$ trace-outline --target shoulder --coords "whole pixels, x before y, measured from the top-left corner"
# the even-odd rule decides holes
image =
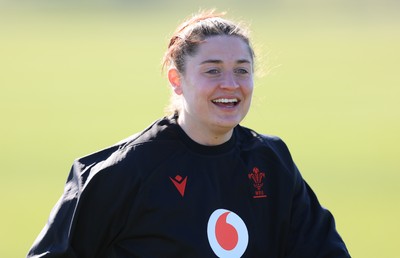
[[[163,118],[156,121],[142,131],[134,134],[124,139],[113,145],[85,156],[79,158],[75,160],[72,168],[72,172],[70,176],[79,177],[82,181],[82,186],[98,174],[114,176],[124,173],[134,176],[133,169],[136,174],[144,167],[149,166],[157,163],[157,159],[161,159],[165,155],[173,153],[178,147],[176,144],[172,144],[174,136],[173,130],[174,124],[167,118]]]
[[[288,148],[286,144],[279,136],[264,134],[259,133],[252,129],[242,126],[236,126],[236,132],[239,137],[241,144],[245,147],[251,148],[252,147],[261,147],[268,148],[274,151],[282,153],[290,154]]]
[[[294,163],[292,156],[288,147],[284,141],[278,136],[266,134],[259,133],[252,129],[245,127],[241,126],[237,126],[235,130],[238,136],[240,148],[244,151],[262,152],[269,157],[274,159],[285,165],[289,169],[293,169]]]

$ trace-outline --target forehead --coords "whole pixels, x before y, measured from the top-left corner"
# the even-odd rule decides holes
[[[225,36],[214,36],[208,37],[199,44],[197,50],[193,56],[189,57],[188,61],[201,62],[205,60],[219,60],[223,62],[234,62],[246,60],[250,63],[252,63],[252,57],[250,49],[248,45],[244,40],[239,37],[235,36]]]

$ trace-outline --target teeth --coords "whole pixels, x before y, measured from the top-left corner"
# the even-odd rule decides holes
[[[212,102],[217,103],[234,103],[238,102],[238,99],[234,98],[235,99],[227,99],[223,98],[225,99],[217,99],[212,101]]]

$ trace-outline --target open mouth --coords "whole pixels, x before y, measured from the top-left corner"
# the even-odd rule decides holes
[[[229,99],[227,98],[219,98],[221,99],[216,99],[212,100],[212,104],[213,103],[218,106],[223,107],[232,107],[237,106],[240,101],[236,98]]]

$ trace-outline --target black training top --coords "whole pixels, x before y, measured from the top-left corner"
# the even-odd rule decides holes
[[[277,137],[266,136],[237,125],[230,140],[218,146],[203,146],[191,140],[178,125],[175,117],[160,119],[145,130],[109,148],[76,160],[69,175],[63,195],[52,211],[48,222],[29,251],[28,257],[119,257],[153,257],[157,258],[200,257],[298,257],[350,257],[343,241],[336,231],[333,217],[330,212],[322,208],[313,192],[300,175],[285,144]]]

